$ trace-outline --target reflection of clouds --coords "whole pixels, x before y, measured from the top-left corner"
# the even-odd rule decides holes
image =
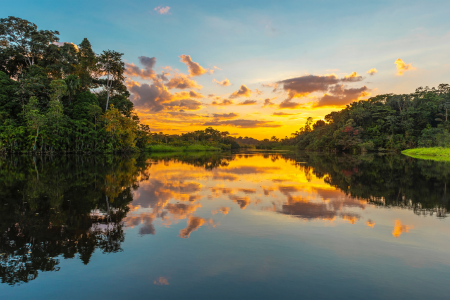
[[[184,219],[195,212],[197,209],[201,207],[200,203],[191,205],[182,203],[172,204],[170,203],[165,206],[165,210],[166,210],[168,214],[170,214],[172,219],[176,222],[178,220]],[[166,226],[169,223],[165,223]]]
[[[139,195],[130,206],[130,213],[127,219],[127,226],[135,226],[142,223],[139,234],[155,234],[156,221],[163,226],[170,226],[183,219],[187,219],[187,226],[179,232],[179,237],[188,238],[192,232],[205,225],[214,225],[213,220],[205,216],[193,216],[201,206],[202,199],[216,199],[233,201],[242,209],[248,208],[251,204],[261,210],[274,212],[307,220],[326,220],[330,221],[340,218],[344,221],[353,224],[360,220],[360,215],[346,209],[365,209],[366,202],[351,197],[327,183],[326,176],[317,177],[311,167],[292,163],[276,155],[246,155],[238,154],[226,163],[211,169],[205,168],[203,164],[198,164],[192,159],[192,164],[184,162],[180,159],[170,159],[163,161],[156,161],[152,164],[150,176],[140,184]],[[232,212],[228,206],[219,206],[218,208],[208,210],[212,215],[221,214],[226,215]]]
[[[395,222],[394,229],[392,232],[392,235],[397,238],[403,233],[408,233],[410,229],[413,229],[413,226],[403,225],[402,224],[400,220],[396,220]]]
[[[372,228],[375,226],[375,222],[370,219],[366,222],[366,225]]]
[[[248,196],[242,197],[241,197],[234,195],[229,195],[230,200],[237,203],[241,209],[245,209],[251,201],[249,197]]]
[[[212,219],[205,219],[200,217],[190,216],[187,223],[187,227],[181,230],[180,231],[179,236],[183,238],[189,238],[191,232],[195,231],[199,228],[204,225],[208,225],[215,226]]]
[[[242,192],[246,194],[254,194],[256,193],[256,189],[241,188],[237,190],[241,192]]]
[[[133,206],[139,205],[144,208],[163,208],[170,199],[175,199],[181,201],[193,201],[198,200],[201,196],[193,194],[202,190],[201,184],[197,182],[188,182],[170,181],[153,179],[149,179],[146,183],[141,185],[139,198],[133,201]]]
[[[305,219],[313,219],[334,220],[337,214],[335,211],[328,210],[326,203],[298,202],[293,202],[295,203],[290,203],[282,205],[281,213],[294,216]]]
[[[292,186],[279,186],[278,189],[279,191],[287,196],[291,195],[289,194],[291,193],[300,191],[301,189],[300,187]]]
[[[141,227],[139,229],[139,234],[141,235],[145,235],[149,234],[154,235],[156,232],[154,225],[151,223],[146,223]]]
[[[157,278],[156,281],[155,279],[153,283],[156,285],[169,285],[168,278],[162,277]]]
[[[233,193],[233,189],[229,188],[217,187],[212,187],[211,190],[215,195],[215,197],[219,197],[220,193],[224,195],[231,194]]]
[[[238,176],[231,174],[227,174],[217,173],[215,174],[214,174],[212,179],[215,180],[221,180],[232,181],[236,181],[240,178]]]
[[[309,220],[314,219],[333,220],[337,217],[339,217],[353,225],[360,217],[358,214],[346,212],[342,212],[344,207],[357,207],[361,209],[365,207],[364,202],[348,196],[337,190],[317,187],[313,186],[309,190],[303,186],[287,185],[279,185],[277,190],[287,197],[287,202],[283,204],[279,212],[290,215]],[[314,195],[314,191],[323,202],[313,202],[309,200],[310,197]],[[300,192],[308,192],[308,199],[307,199],[301,196],[296,196],[291,194]],[[270,192],[267,188],[263,190],[266,195],[270,194]],[[272,210],[266,207],[265,210]]]
[[[352,213],[343,213],[342,215],[341,213],[341,218],[345,221],[349,222],[351,224],[355,224],[355,222],[359,220],[360,216],[356,214]]]
[[[272,167],[268,166],[264,167],[254,166],[236,166],[238,167],[219,168],[219,171],[223,173],[228,173],[240,175],[254,174],[258,174],[269,173],[279,170],[280,170],[280,167]]]
[[[218,209],[212,211],[211,213],[214,215],[218,213],[223,213],[221,214],[227,215],[229,213],[230,209],[229,207],[222,207]]]

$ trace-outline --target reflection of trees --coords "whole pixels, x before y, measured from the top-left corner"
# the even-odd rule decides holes
[[[208,170],[211,170],[220,167],[225,167],[229,165],[229,161],[232,161],[234,158],[230,155],[224,155],[220,153],[215,152],[213,153],[188,153],[164,154],[152,154],[151,158],[156,161],[171,162],[179,162],[184,163],[198,167],[203,167]]]
[[[0,275],[3,283],[18,284],[32,280],[38,276],[38,272],[59,270],[59,256],[66,258],[79,257],[84,264],[88,264],[94,251],[98,248],[105,253],[121,251],[121,244],[124,240],[122,220],[129,210],[128,205],[132,200],[132,190],[138,187],[138,178],[149,177],[145,172],[148,165],[146,158],[141,156],[127,157],[68,156],[56,157],[47,156],[39,157],[10,157],[0,159]]]
[[[345,155],[335,155],[312,153],[282,154],[283,158],[291,160],[295,164],[306,174],[311,173],[320,178],[324,178],[325,182],[343,191],[348,195],[366,200],[370,203],[382,206],[393,206],[413,209],[416,214],[435,214],[439,217],[445,217],[449,208],[449,198],[447,187],[450,177],[450,163],[414,159],[400,155],[389,155],[369,154],[357,156]]]

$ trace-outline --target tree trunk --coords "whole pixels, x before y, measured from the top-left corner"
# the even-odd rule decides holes
[[[110,94],[110,76],[109,78],[110,72],[110,66],[108,65],[107,82],[107,99],[105,111],[107,111],[109,102]]]
[[[36,135],[34,144],[33,151],[36,151],[36,147],[37,139],[39,135],[39,125],[37,128],[37,135]]]

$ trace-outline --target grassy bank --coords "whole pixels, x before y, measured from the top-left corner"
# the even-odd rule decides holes
[[[450,148],[446,148],[437,147],[433,148],[421,148],[409,149],[402,151],[402,154],[415,158],[439,161],[450,161]]]
[[[151,145],[146,148],[151,152],[184,152],[193,151],[191,152],[200,151],[221,151],[221,149],[216,147],[211,146],[199,145],[179,146],[164,145],[158,144],[160,145]]]

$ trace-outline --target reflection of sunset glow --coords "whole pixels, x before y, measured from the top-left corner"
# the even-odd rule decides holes
[[[211,213],[214,215],[218,213],[223,213],[221,214],[227,215],[229,213],[230,209],[229,207],[222,207],[218,209],[212,211]]]
[[[156,279],[153,283],[156,285],[169,285],[168,279],[164,277],[160,277]]]
[[[339,219],[354,225],[361,217],[358,212],[365,209],[367,205],[366,201],[349,196],[337,188],[329,184],[329,175],[323,173],[318,178],[313,168],[304,164],[293,164],[292,161],[277,154],[238,154],[216,163],[214,168],[204,168],[213,164],[207,161],[205,166],[189,164],[176,159],[162,161],[154,160],[148,172],[149,176],[140,182],[139,195],[129,206],[130,210],[125,220],[128,227],[140,225],[139,234],[156,234],[158,226],[172,227],[181,220],[187,220],[187,226],[179,231],[179,237],[186,238],[203,226],[215,226],[212,217],[221,214],[228,217],[233,211],[233,205],[239,211],[262,211],[278,215],[284,215],[308,221],[329,222]],[[367,226],[373,227],[375,223],[368,220]],[[212,201],[220,203],[213,206]]]
[[[410,231],[408,230],[413,228],[414,227],[406,225],[402,225],[401,221],[400,220],[396,220],[395,222],[394,229],[392,232],[392,235],[397,238],[403,233],[405,232],[406,233]]]
[[[375,226],[375,222],[369,219],[366,223],[366,225],[372,228]]]
[[[195,231],[202,226],[206,224],[206,225],[210,225],[214,226],[213,220],[211,219],[207,219],[209,220],[200,217],[196,217],[190,216],[187,225],[187,227],[181,230],[179,236],[183,238],[189,238],[191,232]]]
[[[359,220],[359,217],[355,215],[344,215],[343,214],[342,219],[345,221],[349,222],[351,224],[355,224],[355,222]]]

